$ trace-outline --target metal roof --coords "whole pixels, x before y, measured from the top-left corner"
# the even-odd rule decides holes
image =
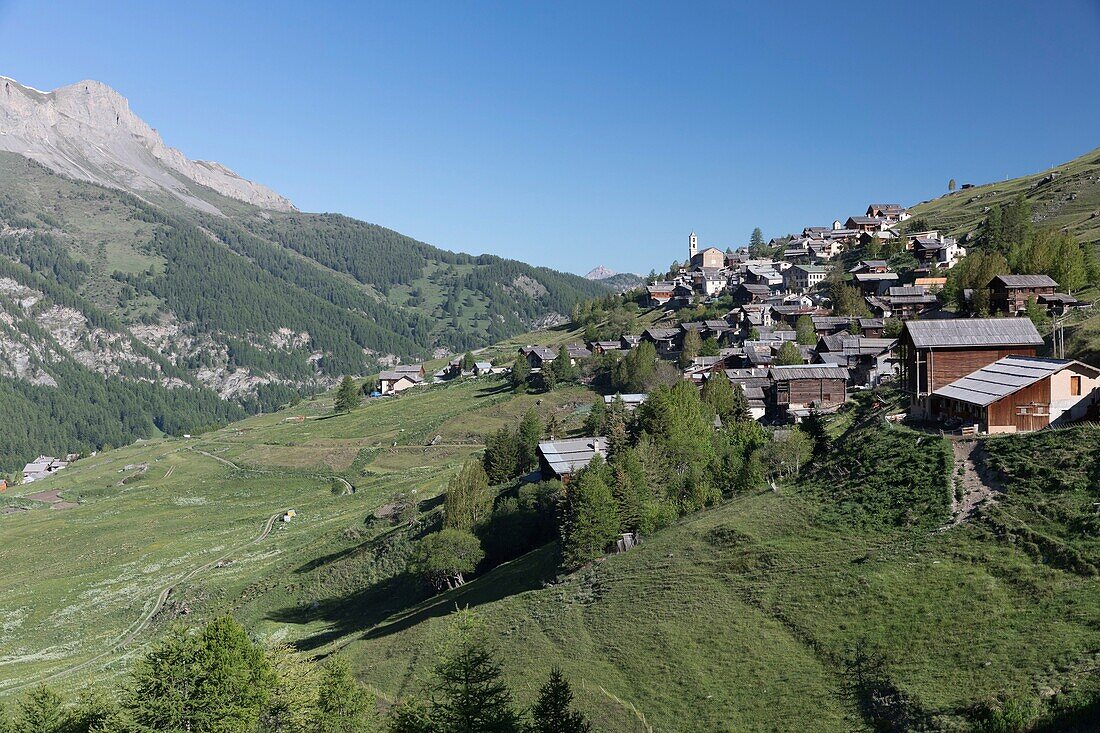
[[[538,451],[543,456],[553,472],[559,476],[567,475],[583,469],[597,453],[606,458],[608,447],[608,439],[601,436],[550,441],[543,441],[538,443]]]
[[[1021,356],[1008,356],[973,372],[933,392],[933,394],[981,406],[986,406],[1029,386],[1073,364],[1088,366],[1075,361]]]
[[[914,345],[919,348],[982,346],[1039,346],[1044,341],[1028,318],[998,318],[976,319],[956,318],[939,320],[904,321],[904,325]]]
[[[1057,287],[1058,283],[1047,275],[998,275],[992,279],[990,284],[996,281],[1000,281],[1005,287],[1015,288]]]
[[[811,365],[792,365],[790,366],[773,366],[770,370],[770,377],[776,381],[784,381],[796,379],[839,379],[848,380],[849,372],[847,368],[831,366]]]

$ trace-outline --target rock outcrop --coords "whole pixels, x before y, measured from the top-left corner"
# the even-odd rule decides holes
[[[131,111],[128,101],[116,91],[101,82],[84,81],[44,93],[5,77],[0,77],[0,149],[26,156],[63,175],[129,191],[140,196],[151,191],[166,192],[194,208],[211,213],[220,213],[214,205],[198,196],[194,183],[207,187],[225,196],[271,210],[290,211],[295,209],[289,201],[267,187],[245,179],[218,163],[190,160],[179,151],[166,145],[156,131]]]

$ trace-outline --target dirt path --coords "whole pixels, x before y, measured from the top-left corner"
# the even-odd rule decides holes
[[[219,557],[193,569],[177,580],[161,589],[151,608],[138,619],[114,642],[106,649],[98,654],[76,665],[68,667],[38,679],[3,689],[4,692],[18,691],[42,683],[52,681],[85,669],[89,668],[110,655],[114,655],[130,644],[149,626],[171,596],[176,587],[193,579],[203,573],[207,572],[247,547],[261,542],[269,536],[277,520],[282,516],[283,512],[279,511],[266,519],[259,534],[254,538],[237,546]]]
[[[975,455],[980,449],[980,442],[976,440],[949,440],[954,454],[954,469],[952,473],[952,483],[962,487],[962,499],[958,498],[953,491],[952,498],[952,519],[939,530],[947,530],[969,520],[983,503],[995,501],[1003,491],[980,465],[975,459]]]

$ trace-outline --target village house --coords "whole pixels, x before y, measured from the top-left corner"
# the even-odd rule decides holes
[[[846,367],[821,365],[772,366],[768,374],[772,382],[772,405],[779,417],[785,414],[799,421],[813,410],[824,411],[834,410],[846,401],[849,373]]]
[[[1082,302],[1075,297],[1066,293],[1056,292],[1051,295],[1039,295],[1036,301],[1050,313],[1057,316],[1064,315],[1068,310],[1079,308],[1083,306]]]
[[[990,308],[993,313],[1005,313],[1009,315],[1019,315],[1024,313],[1028,302],[1032,300],[1038,301],[1039,296],[1052,296],[1057,292],[1058,283],[1046,275],[998,275],[992,279],[988,285]]]
[[[475,361],[473,371],[474,376],[483,376],[491,374],[496,371],[491,362],[485,361]]]
[[[795,292],[805,292],[814,288],[824,280],[827,274],[827,269],[819,265],[794,265],[784,273],[784,282],[788,290]]]
[[[1037,348],[1044,343],[1031,320],[1024,318],[960,319],[904,321],[899,344],[902,368],[901,383],[911,399],[911,412],[916,418],[929,417],[929,397],[934,391],[1006,356],[1035,356]]]
[[[587,345],[588,349],[594,354],[600,355],[611,352],[616,352],[623,349],[620,341],[590,341]]]
[[[761,303],[771,295],[771,289],[766,284],[742,283],[734,291],[733,298],[735,303],[742,306],[755,303]]]
[[[66,460],[62,460],[55,457],[40,455],[33,461],[25,465],[22,471],[22,484],[28,484],[48,477],[69,466],[70,461]]]
[[[711,378],[720,378],[724,375],[734,387],[742,389],[748,401],[750,414],[753,420],[759,421],[765,417],[767,408],[767,396],[771,389],[772,383],[768,368],[741,368],[739,369],[726,369],[722,375],[712,375]]]
[[[597,454],[606,459],[608,451],[608,438],[600,436],[546,441],[539,442],[537,448],[541,478],[545,480],[557,479],[565,482],[575,473],[586,467]]]
[[[811,316],[815,332],[819,336],[824,336],[841,332],[847,332],[850,328],[854,318],[850,316]]]
[[[890,223],[885,219],[879,217],[863,216],[853,216],[848,218],[845,224],[845,228],[853,230],[857,232],[868,232],[873,233],[885,231]]]
[[[605,404],[609,406],[620,400],[627,411],[633,412],[636,408],[647,400],[649,394],[643,393],[625,393],[627,394],[605,395],[604,400]]]
[[[557,358],[557,350],[543,346],[526,346],[519,349],[519,354],[527,360],[529,368],[533,370],[541,370],[543,367],[552,362]]]
[[[887,291],[885,299],[889,304],[893,316],[904,319],[916,318],[929,311],[939,307],[939,300],[937,296],[928,292],[924,287],[912,286],[893,286]]]
[[[889,272],[889,264],[884,260],[862,260],[848,270],[851,274],[864,273],[884,273]]]
[[[648,304],[651,308],[667,304],[672,299],[676,283],[667,281],[659,281],[647,286]]]
[[[644,330],[641,337],[644,341],[652,343],[660,356],[670,356],[679,352],[679,345],[680,333],[679,329],[663,328],[654,327]]]
[[[745,269],[743,276],[743,282],[749,284],[764,285],[770,290],[782,288],[784,280],[782,274],[771,265],[748,265]]]
[[[424,383],[425,377],[425,371],[423,365],[399,365],[390,370],[384,371],[379,374],[378,392],[383,395],[395,394],[404,390]]]
[[[1078,361],[1012,355],[1002,358],[933,391],[930,402],[932,418],[953,419],[987,433],[1009,433],[1033,431],[1082,419],[1095,412],[1100,396],[1100,370]]]
[[[866,338],[880,338],[884,336],[885,328],[885,320],[882,318],[875,318],[859,317],[857,323],[861,335]]]
[[[852,276],[854,284],[863,296],[881,296],[890,288],[898,283],[899,277],[897,273],[887,271],[883,272],[868,271],[856,273]]]
[[[624,351],[628,351],[637,347],[642,340],[640,335],[628,335],[630,334],[620,336],[620,349]]]
[[[865,215],[866,217],[883,219],[891,223],[895,223],[907,220],[911,217],[911,213],[901,205],[894,203],[888,204],[870,204],[867,209]]]
[[[871,338],[842,333],[822,337],[815,348],[817,359],[824,364],[847,367],[850,374],[851,384],[869,387],[878,386],[883,380],[895,378],[900,368],[895,351],[897,339]]]

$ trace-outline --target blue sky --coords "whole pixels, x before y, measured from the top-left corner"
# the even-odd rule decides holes
[[[949,178],[978,183],[1037,171],[1100,146],[1100,0],[819,3],[473,2],[55,2],[0,0],[0,73],[45,90],[87,78],[102,80],[128,96],[135,111],[190,157],[216,160],[289,196],[302,210],[343,212],[453,250],[490,252],[580,273],[596,265],[643,272],[682,257],[692,228],[706,245],[739,246],[757,225],[770,237],[861,211],[870,200],[913,203],[942,193]]]

